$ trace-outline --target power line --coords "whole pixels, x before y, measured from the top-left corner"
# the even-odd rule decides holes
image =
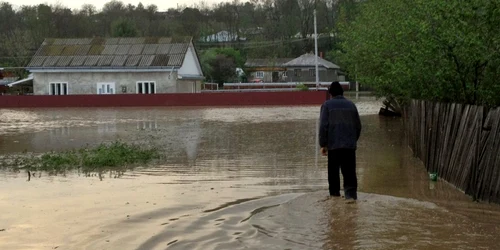
[[[264,48],[276,46],[298,42],[305,41],[305,40],[309,40],[312,38],[300,38],[302,39],[285,40],[275,41],[255,42],[251,42],[235,43],[227,42],[211,43],[214,45],[226,45],[231,44],[242,45],[243,49],[251,49]],[[25,56],[11,57],[7,57],[3,56],[5,57],[0,57],[0,59],[30,59],[34,56]],[[318,39],[321,39],[328,38],[330,37],[318,37]],[[198,47],[201,44],[206,45],[208,44],[202,43],[198,43]],[[4,67],[2,68],[6,68],[8,67]]]
[[[311,38],[302,38],[304,39],[287,40],[281,41],[277,41],[269,42],[265,44],[257,44],[255,45],[243,43],[239,44],[242,45],[242,49],[250,49],[263,48],[276,46],[298,42],[308,40]],[[223,42],[221,42],[217,44],[220,45],[230,45],[230,44]],[[318,37],[318,39],[326,38],[328,37]]]
[[[210,42],[199,42],[195,44],[199,46],[222,45],[257,45],[273,43],[289,42],[300,41],[311,40],[315,38],[313,37],[308,37],[304,38],[299,38],[291,40],[270,41],[251,42],[241,41],[230,41]],[[331,36],[321,36],[317,39],[331,38]]]

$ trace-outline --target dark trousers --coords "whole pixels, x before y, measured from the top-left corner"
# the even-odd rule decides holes
[[[356,150],[352,149],[337,149],[333,150],[328,150],[328,173],[329,191],[331,196],[340,196],[340,184],[339,167],[342,173],[344,180],[344,190],[346,198],[350,198],[357,199],[357,188],[356,165]]]

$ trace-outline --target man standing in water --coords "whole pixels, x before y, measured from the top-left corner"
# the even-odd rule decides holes
[[[339,167],[342,172],[344,180],[344,191],[346,200],[357,200],[356,156],[357,142],[360,136],[361,128],[361,124],[358,111],[354,103],[344,98],[343,93],[344,92],[339,82],[333,82],[328,90],[331,98],[324,103],[321,108],[319,135],[319,140],[321,148],[321,152],[323,156],[328,156],[328,174],[329,190],[330,196],[340,197],[340,184]]]

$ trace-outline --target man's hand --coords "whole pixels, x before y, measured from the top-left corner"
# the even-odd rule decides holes
[[[322,155],[323,156],[327,156],[328,155],[328,151],[327,147],[322,147],[320,151]]]

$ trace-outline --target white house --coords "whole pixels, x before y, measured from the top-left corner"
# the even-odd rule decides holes
[[[174,38],[162,37],[160,38],[108,38],[64,39],[46,39],[33,57],[27,68],[32,74],[34,95],[110,94],[127,93],[147,94],[164,93],[193,93],[201,91],[201,83],[203,76],[198,56],[191,38]]]
[[[244,41],[247,39],[243,37],[239,37],[238,34],[223,30],[224,31],[217,32],[217,33],[206,36],[199,39],[200,42],[229,42]]]

